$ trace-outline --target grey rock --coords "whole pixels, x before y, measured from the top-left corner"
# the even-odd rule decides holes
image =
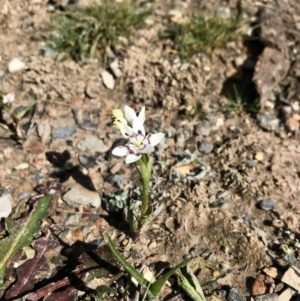
[[[258,161],[254,159],[248,159],[250,160],[246,160],[245,163],[247,167],[255,167],[253,166],[257,165]]]
[[[88,169],[94,167],[96,165],[97,161],[97,159],[93,156],[79,155],[79,157],[78,158],[81,165]]]
[[[26,17],[24,20],[23,20],[21,25],[21,29],[24,30],[33,25],[33,20],[31,16]]]
[[[67,204],[71,206],[84,205],[89,205],[97,208],[100,207],[101,203],[101,199],[99,193],[94,191],[89,190],[79,184],[75,184],[73,187],[64,194],[62,198]]]
[[[115,185],[123,185],[127,184],[127,180],[123,177],[121,175],[115,174],[114,175],[110,175],[107,179],[107,181]]]
[[[91,136],[88,136],[84,139],[79,142],[77,146],[79,150],[85,151],[89,150],[95,152],[97,152],[96,151],[101,153],[106,152],[109,150],[109,146],[105,145],[103,141],[95,136],[89,135]]]
[[[65,226],[68,227],[75,227],[79,225],[80,221],[79,214],[73,213],[70,214],[69,213],[65,221]]]
[[[96,130],[98,129],[98,125],[94,123],[89,120],[84,120],[80,125],[81,128],[85,130]]]
[[[1,79],[5,76],[5,72],[2,70],[0,70],[0,79]]]
[[[276,206],[275,202],[274,201],[270,199],[265,199],[267,200],[263,200],[259,201],[258,205],[260,209],[266,210],[270,210],[275,208]]]
[[[279,297],[277,294],[273,293],[269,294],[267,294],[255,297],[255,301],[276,301],[280,298]],[[287,299],[286,301],[288,301]]]
[[[228,301],[246,301],[245,297],[244,297],[239,293],[237,289],[233,288],[232,287],[229,292],[227,297]]]
[[[207,140],[203,140],[198,147],[199,151],[205,154],[207,154],[211,153],[212,149],[213,151],[213,146],[211,142]]]
[[[77,129],[77,127],[75,126],[65,126],[67,127],[62,127],[57,129],[52,132],[52,141],[54,141],[60,139],[66,139],[70,137],[76,133]]]
[[[257,116],[258,122],[261,128],[262,128],[268,131],[274,131],[278,130],[280,124],[280,120],[274,115],[264,114],[258,114]]]

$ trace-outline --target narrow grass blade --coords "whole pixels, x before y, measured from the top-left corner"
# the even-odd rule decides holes
[[[178,271],[177,273],[179,286],[183,289],[190,298],[195,301],[206,301],[206,299],[203,292],[198,280],[194,274],[188,271],[188,267]]]
[[[187,265],[192,259],[193,258],[190,258],[186,260],[177,265],[168,272],[165,274],[160,278],[158,280],[151,284],[149,289],[151,293],[152,293],[154,297],[158,296],[159,293],[162,287],[169,278],[171,276],[178,270],[183,267]]]
[[[148,288],[146,287],[150,284],[149,283],[133,266],[129,264],[126,260],[118,251],[115,247],[112,241],[108,235],[106,233],[104,236],[105,241],[111,250],[115,257],[119,260],[122,265],[132,277],[134,277],[143,287]]]

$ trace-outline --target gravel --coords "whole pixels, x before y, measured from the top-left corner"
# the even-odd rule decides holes
[[[201,153],[208,154],[212,152],[213,148],[213,146],[211,142],[207,140],[203,140],[198,147],[198,148]]]
[[[246,301],[246,299],[239,293],[237,289],[233,288],[229,291],[227,299],[230,301]]]
[[[274,201],[270,199],[265,199],[267,200],[263,200],[259,201],[258,205],[260,209],[266,210],[270,210],[275,209],[276,205]]]
[[[70,137],[75,134],[77,130],[77,126],[65,126],[67,127],[62,127],[57,129],[52,132],[52,141],[54,141],[60,139],[66,139]]]

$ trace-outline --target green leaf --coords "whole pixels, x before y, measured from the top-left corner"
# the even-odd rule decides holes
[[[185,268],[178,271],[177,270],[178,282],[179,286],[183,289],[190,298],[195,301],[206,301],[206,299],[203,292],[199,282],[196,276],[191,272],[190,272],[188,267]]]
[[[178,270],[188,264],[192,259],[193,258],[190,258],[186,260],[177,265],[168,272],[165,274],[160,278],[158,280],[151,284],[149,289],[153,296],[156,297],[157,297],[162,287],[169,278],[171,276]]]
[[[129,274],[137,280],[142,286],[146,288],[149,284],[149,283],[133,266],[129,264],[126,260],[118,251],[115,247],[110,237],[106,234],[104,234],[104,237],[105,241],[108,245],[112,252]]]
[[[0,288],[4,285],[3,279],[5,272],[7,260],[18,250],[26,246],[30,245],[33,239],[35,234],[39,231],[40,227],[38,223],[41,219],[45,217],[47,213],[47,210],[52,199],[52,196],[48,195],[41,198],[38,202],[35,207],[27,217],[16,221],[15,219],[11,218],[6,218],[6,228],[8,232],[8,236],[0,241]]]
[[[14,117],[18,120],[21,120],[34,105],[36,105],[37,101],[34,101],[32,102],[28,105],[22,109],[22,110],[15,114],[14,113]]]

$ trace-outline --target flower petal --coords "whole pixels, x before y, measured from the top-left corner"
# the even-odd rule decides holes
[[[128,151],[127,147],[121,146],[119,146],[117,147],[112,150],[112,154],[116,156],[126,156],[128,155]]]
[[[143,106],[140,112],[141,113],[139,113],[137,118],[141,121],[142,124],[144,124],[145,120],[145,106]]]
[[[140,119],[136,118],[133,121],[132,125],[133,133],[138,134],[143,134],[141,135],[145,136],[145,130],[143,124]]]
[[[133,123],[132,122],[136,117],[137,119],[137,116],[134,110],[130,107],[126,105],[125,104],[124,111],[124,115],[126,119],[129,123]]]
[[[144,149],[138,151],[141,153],[149,153],[154,151],[154,146],[150,145],[149,145],[144,148]]]
[[[155,146],[161,142],[165,136],[165,134],[163,133],[157,133],[155,134],[151,134],[147,136],[150,141],[150,144],[153,146]]]
[[[140,159],[142,155],[140,153],[139,155],[133,154],[128,154],[125,160],[126,164],[129,164],[135,162]]]
[[[123,136],[123,137],[128,139],[133,133],[133,129],[127,125],[125,124],[120,124],[120,129],[121,133]]]

